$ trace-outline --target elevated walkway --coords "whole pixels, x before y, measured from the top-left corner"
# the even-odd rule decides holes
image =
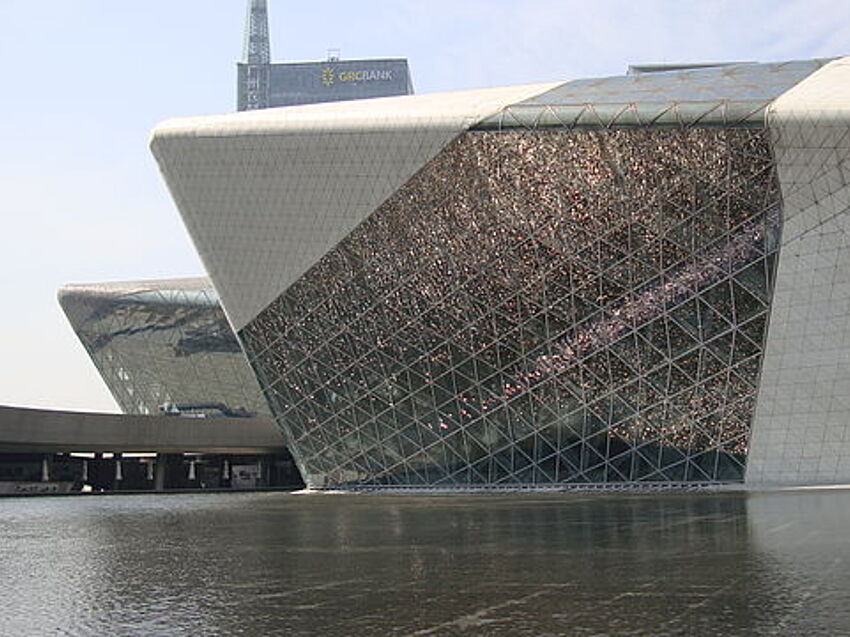
[[[174,416],[150,416],[63,411],[0,406],[0,453],[68,453],[73,452],[138,453],[149,452],[154,453],[263,454],[279,452],[286,446],[272,419],[262,417],[244,418],[193,418]]]

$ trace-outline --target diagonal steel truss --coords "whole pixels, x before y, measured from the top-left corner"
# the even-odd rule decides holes
[[[474,131],[463,134],[239,334],[264,391],[309,484],[316,486],[363,485],[430,485],[437,486],[721,482],[742,480],[771,298],[781,216],[780,195],[767,134],[763,129],[688,128],[684,129]]]

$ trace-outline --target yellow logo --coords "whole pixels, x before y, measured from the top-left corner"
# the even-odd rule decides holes
[[[326,86],[332,86],[335,82],[336,76],[335,67],[324,67],[322,71],[321,83]]]

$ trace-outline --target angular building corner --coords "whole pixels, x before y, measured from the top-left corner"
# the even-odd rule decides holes
[[[205,278],[176,279],[65,285],[58,292],[59,302],[72,327],[122,411],[127,414],[185,413],[240,418],[270,415],[259,387],[238,342],[225,317],[210,281]]]
[[[770,108],[768,119],[784,203],[784,226],[777,273],[777,282],[751,445],[747,482],[753,484],[801,484],[850,482],[850,238],[850,58],[836,59],[780,97]]]
[[[187,118],[168,121],[153,130],[151,148],[235,331],[243,327],[461,132],[508,103],[543,92],[552,85],[530,85],[506,88],[419,96],[381,98],[264,110],[201,118]]]
[[[837,444],[850,411],[842,402],[842,349],[826,342],[843,334],[847,310],[833,294],[844,286],[842,175],[845,111],[829,92],[840,92],[846,60],[727,65],[531,86],[295,107],[166,122],[155,130],[150,146],[308,486],[433,487],[748,483],[753,484],[850,479],[850,440]],[[798,292],[826,314],[822,320],[799,316]],[[828,376],[835,396],[817,383]],[[807,432],[820,431],[816,449]]]

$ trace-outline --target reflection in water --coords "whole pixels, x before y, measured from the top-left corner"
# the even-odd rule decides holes
[[[176,634],[398,635],[771,634],[835,634],[850,625],[848,551],[843,531],[850,521],[850,492],[834,491],[761,494],[600,495],[596,494],[457,496],[313,495],[268,494],[112,497],[0,501],[0,572],[4,587],[0,626],[1,634],[65,633]]]
[[[748,503],[752,543],[755,551],[771,573],[771,579],[784,585],[774,591],[783,614],[776,620],[782,634],[812,634],[837,635],[850,633],[850,551],[848,545],[850,526],[850,492],[821,490],[804,492],[784,492],[751,497]]]

